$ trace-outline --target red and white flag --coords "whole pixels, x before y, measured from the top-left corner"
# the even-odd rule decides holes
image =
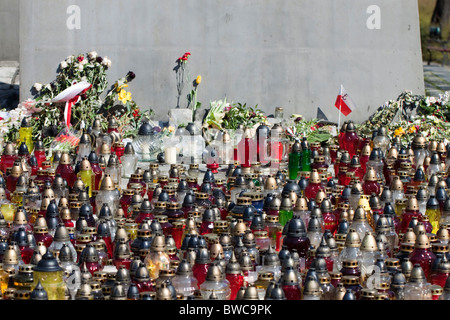
[[[72,110],[73,105],[77,103],[80,99],[80,95],[84,93],[92,87],[92,85],[86,81],[82,81],[78,83],[74,82],[71,86],[67,88],[51,100],[52,102],[57,103],[65,102],[64,118],[65,124],[66,122],[67,127],[70,127],[71,116]]]
[[[356,105],[347,93],[344,88],[341,84],[339,96],[338,94],[335,104],[336,109],[337,108],[346,116],[356,109]]]

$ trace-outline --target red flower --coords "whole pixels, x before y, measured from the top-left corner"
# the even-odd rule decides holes
[[[188,58],[191,54],[188,52],[186,52],[181,58],[181,60],[185,61],[189,59]]]
[[[78,62],[82,62],[84,59],[84,57],[82,56],[80,56],[77,58]]]
[[[315,132],[316,128],[315,126],[311,126],[310,128],[313,132],[314,130]]]
[[[4,120],[4,118],[0,117],[0,121]]]
[[[139,109],[135,109],[133,113],[133,117],[135,117],[135,118],[139,116]]]

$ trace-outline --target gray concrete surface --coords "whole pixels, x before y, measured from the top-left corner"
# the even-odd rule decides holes
[[[0,0],[0,61],[18,61],[20,56],[19,33],[19,4],[20,4],[18,0]]]
[[[424,89],[417,0],[324,0],[320,1],[258,0],[131,0],[127,1],[111,0],[20,0],[20,25],[21,99],[29,98],[33,82],[47,83],[55,79],[58,64],[69,55],[94,51],[113,60],[109,74],[110,83],[132,70],[138,75],[129,88],[136,102],[144,108],[153,108],[159,117],[167,117],[167,110],[176,106],[175,60],[188,50],[192,53],[189,63],[192,79],[201,74],[203,79],[199,87],[198,98],[206,108],[211,100],[224,99],[260,107],[268,113],[273,113],[275,107],[282,106],[287,114],[298,113],[307,118],[316,117],[318,106],[330,120],[337,120],[338,112],[334,105],[341,83],[359,107],[345,119],[362,120],[384,102],[406,89],[423,94]],[[79,26],[70,9],[72,4],[79,7]],[[67,21],[75,23],[75,29],[67,28]]]

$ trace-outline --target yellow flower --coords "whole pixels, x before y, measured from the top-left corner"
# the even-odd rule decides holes
[[[416,127],[415,126],[411,126],[408,131],[410,132],[408,133],[415,133],[416,131]]]
[[[131,101],[131,92],[128,92],[123,89],[121,89],[118,96],[119,101],[120,101],[124,104],[125,104],[129,101]]]
[[[168,129],[170,133],[173,133],[175,131],[175,127],[173,126],[169,126]]]
[[[128,87],[128,84],[124,84],[120,86],[119,86],[117,82],[115,84],[116,91],[119,92],[124,88]]]
[[[396,136],[400,136],[404,134],[405,132],[402,127],[400,127],[394,131],[394,135]]]
[[[202,79],[200,75],[198,75],[195,81],[196,85],[199,85],[200,84]]]

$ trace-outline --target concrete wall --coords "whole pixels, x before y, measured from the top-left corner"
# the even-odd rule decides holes
[[[19,49],[19,6],[20,4],[18,0],[0,0],[0,61],[8,60],[11,61],[19,61],[20,50]]]
[[[29,98],[33,82],[46,83],[54,79],[59,62],[72,54],[84,53],[93,50],[113,60],[109,75],[111,83],[131,70],[138,75],[130,86],[135,101],[145,108],[153,108],[159,117],[166,117],[168,109],[176,106],[175,60],[187,51],[192,52],[189,63],[192,80],[198,75],[203,76],[197,98],[207,107],[210,101],[219,99],[256,105],[271,114],[278,105],[284,107],[286,114],[299,113],[308,118],[315,117],[319,106],[329,119],[337,121],[338,110],[333,106],[341,83],[358,106],[357,110],[344,119],[363,120],[386,100],[395,99],[405,88],[421,95],[424,89],[417,1],[407,0],[214,0],[126,0],[20,0],[21,88],[21,99]],[[80,7],[80,28],[71,30],[66,25],[71,16],[66,10],[71,4]]]

